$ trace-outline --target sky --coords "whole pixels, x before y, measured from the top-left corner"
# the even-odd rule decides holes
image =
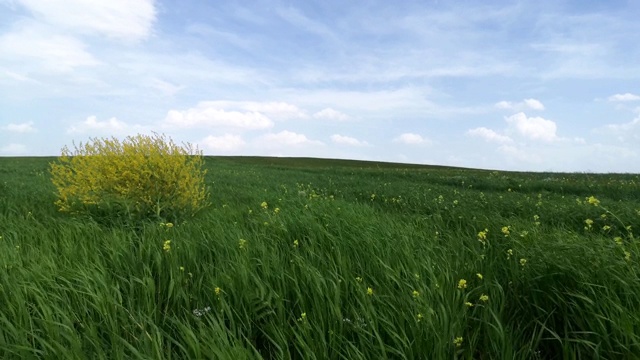
[[[328,0],[324,1],[68,0],[0,0],[0,156],[56,156],[63,147],[94,139],[156,133],[165,134],[178,143],[191,143],[208,155],[294,156],[368,160],[524,171],[640,173],[640,0],[510,1],[424,1]]]

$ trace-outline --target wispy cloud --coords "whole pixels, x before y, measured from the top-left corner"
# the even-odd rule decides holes
[[[47,72],[62,73],[69,72],[79,67],[89,67],[99,65],[101,62],[88,52],[84,43],[76,38],[51,32],[48,28],[38,25],[29,24],[18,28],[10,32],[0,36],[0,51],[5,59],[20,68],[25,66],[24,61],[34,61],[33,66],[28,70],[38,72]]]
[[[260,142],[265,146],[271,148],[280,148],[284,146],[297,146],[320,145],[324,145],[324,143],[320,141],[308,139],[306,135],[285,130],[277,133],[269,133],[261,137]]]
[[[82,0],[49,0],[45,1],[35,0],[17,0],[15,1],[33,13],[36,18],[59,28],[82,34],[93,33],[126,41],[136,41],[144,39],[150,36],[157,13],[154,0],[138,0],[134,1],[122,0],[112,0],[104,2],[97,2]]]
[[[74,124],[67,128],[67,133],[72,134],[79,133],[92,134],[117,134],[121,135],[128,134],[138,131],[144,131],[145,129],[140,125],[131,125],[114,117],[107,119],[109,120],[99,121],[96,116],[93,115],[88,117],[83,121]]]
[[[622,94],[615,94],[608,97],[608,101],[613,102],[627,102],[640,101],[640,95],[638,95],[630,93],[626,93]]]
[[[334,143],[342,145],[354,146],[358,146],[360,147],[370,145],[365,141],[359,140],[355,138],[338,134],[331,135],[331,139]]]
[[[427,145],[432,144],[430,140],[418,134],[412,133],[404,133],[393,139],[394,142],[401,143],[407,145]]]
[[[7,126],[3,127],[6,130],[12,132],[21,133],[36,132],[36,128],[32,125],[35,124],[31,121],[17,124],[13,123],[9,123]]]
[[[237,128],[251,130],[270,128],[275,123],[266,115],[256,111],[247,111],[227,110],[220,105],[214,102],[201,102],[196,107],[185,110],[170,110],[165,118],[163,125],[170,128],[212,128],[216,127],[229,128]]]
[[[505,135],[502,135],[492,130],[485,127],[480,127],[468,130],[466,134],[475,137],[479,137],[489,142],[493,142],[505,144],[514,142],[511,138]]]
[[[546,109],[542,102],[536,99],[526,99],[521,102],[501,101],[495,104],[495,107],[499,109],[503,109],[515,111],[532,110],[536,110],[540,111]]]
[[[350,119],[351,118],[347,115],[331,108],[326,108],[313,114],[313,117],[317,119],[327,120],[346,121]]]

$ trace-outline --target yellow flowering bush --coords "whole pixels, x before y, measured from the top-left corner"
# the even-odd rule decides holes
[[[163,135],[154,134],[153,136],[143,135],[130,136],[121,141],[114,137],[109,139],[94,139],[84,144],[74,145],[73,151],[65,146],[62,150],[62,154],[56,162],[49,164],[52,181],[56,188],[58,199],[55,203],[61,212],[123,214],[137,218],[142,218],[154,216],[162,218],[183,215],[192,215],[207,205],[209,196],[204,177],[206,173],[202,153],[188,144],[182,148]]]

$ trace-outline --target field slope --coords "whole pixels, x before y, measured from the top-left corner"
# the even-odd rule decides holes
[[[208,157],[206,162],[213,205],[192,218],[131,223],[123,219],[96,220],[57,212],[48,170],[49,158],[0,158],[0,359],[469,359],[640,359],[640,257],[637,234],[640,230],[640,175],[520,173],[399,164],[296,158]]]

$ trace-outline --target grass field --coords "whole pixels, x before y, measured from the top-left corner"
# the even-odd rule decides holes
[[[393,164],[307,159],[242,158],[206,158],[213,205],[193,218],[180,219],[169,225],[158,220],[134,225],[114,219],[107,223],[57,212],[48,170],[49,158],[0,158],[0,359],[490,359],[640,359],[640,271],[637,233],[640,229],[640,175],[518,173]]]

